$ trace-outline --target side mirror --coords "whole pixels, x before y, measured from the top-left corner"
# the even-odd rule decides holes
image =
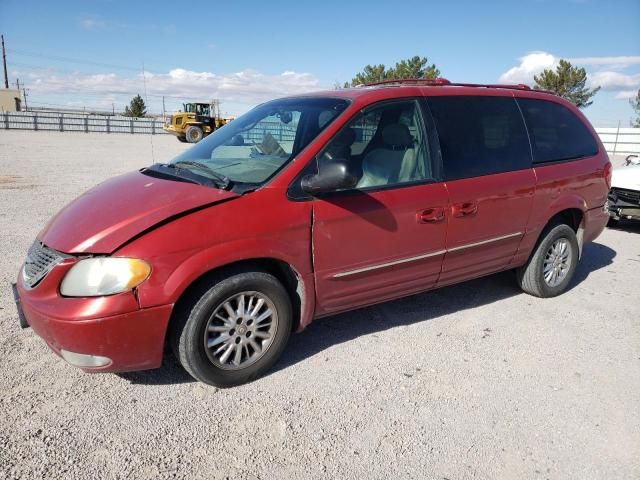
[[[329,163],[324,165],[319,173],[305,176],[301,181],[301,187],[304,192],[314,196],[318,194],[330,192],[343,189],[349,189],[355,187],[358,180],[349,170],[346,160],[340,159],[335,159]]]

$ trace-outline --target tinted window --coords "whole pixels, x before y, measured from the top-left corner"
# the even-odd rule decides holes
[[[585,125],[567,108],[559,104],[543,100],[529,99],[517,99],[523,112],[530,135],[535,163],[572,159],[595,155],[598,149],[595,141]]]
[[[367,109],[359,114],[340,130],[317,157],[319,170],[336,160],[345,161],[350,164],[351,171],[359,177],[356,189],[383,187],[393,185],[434,179],[431,164],[431,157],[425,137],[420,106],[417,101],[388,102]]]
[[[428,102],[434,120],[440,143],[445,179],[449,180],[523,169],[531,167],[531,155],[528,137],[519,109],[512,97],[483,97],[457,96],[455,97],[429,97]]]

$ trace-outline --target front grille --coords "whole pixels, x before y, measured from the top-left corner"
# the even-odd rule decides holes
[[[615,188],[611,188],[611,196],[615,199],[619,201],[632,204],[640,205],[640,191],[629,190],[625,189]]]
[[[29,249],[23,268],[23,282],[27,288],[33,288],[58,264],[70,257],[55,251],[45,246],[40,241],[35,241]]]

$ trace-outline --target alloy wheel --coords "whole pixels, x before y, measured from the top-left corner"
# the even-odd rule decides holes
[[[217,367],[227,370],[236,370],[244,368],[256,362],[265,354],[273,342],[278,326],[278,317],[274,303],[264,294],[254,291],[246,291],[234,295],[217,306],[207,323],[204,335],[205,351],[210,361]]]
[[[562,283],[568,274],[571,266],[571,247],[568,240],[565,237],[555,240],[547,251],[543,263],[543,276],[546,284],[550,287],[556,287]]]

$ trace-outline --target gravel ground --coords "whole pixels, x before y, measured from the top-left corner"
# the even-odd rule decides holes
[[[28,246],[49,217],[84,190],[110,176],[152,163],[150,136],[0,131],[0,364],[0,478],[176,478],[190,477],[263,479],[294,478],[431,478],[640,479],[640,226],[629,224],[606,230],[596,242],[587,246],[570,291],[556,299],[540,300],[519,292],[509,272],[318,321],[304,332],[293,337],[283,358],[269,376],[239,388],[219,390],[195,382],[169,357],[161,369],[125,375],[88,375],[65,364],[30,330],[20,330],[8,285],[16,276]],[[186,147],[173,138],[158,136],[153,139],[155,160],[166,160]]]

